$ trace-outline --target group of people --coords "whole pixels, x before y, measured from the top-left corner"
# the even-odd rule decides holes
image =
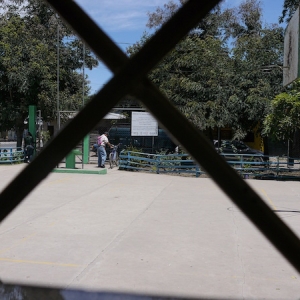
[[[102,135],[98,136],[97,140],[97,144],[93,145],[96,150],[98,155],[98,167],[103,168],[105,168],[105,163],[107,156],[106,150],[106,146],[113,147],[109,142],[108,137],[108,132],[104,132]],[[24,138],[24,150],[25,162],[30,162],[32,158],[34,151],[34,143],[32,135],[29,131]]]
[[[108,139],[108,132],[104,132],[102,135],[98,136],[97,140],[97,144],[93,144],[94,151],[97,152],[98,160],[98,167],[101,168],[105,168],[105,163],[107,156],[106,150],[106,146],[108,146],[111,148],[113,148]],[[34,151],[34,143],[32,135],[29,131],[25,136],[24,141],[24,152],[25,160],[26,162],[30,162],[32,158]],[[180,150],[180,146],[175,147],[175,153],[179,153],[181,149]]]

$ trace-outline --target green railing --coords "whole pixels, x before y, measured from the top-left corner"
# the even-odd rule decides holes
[[[282,178],[291,179],[300,178],[300,158],[291,158],[275,156],[264,156],[253,154],[227,154],[221,153],[221,155],[227,162],[233,168],[244,178],[254,178],[258,179],[273,178]],[[165,155],[144,153],[124,150],[120,153],[119,170],[130,170],[141,171],[160,174],[164,173],[185,174],[185,173],[194,175],[198,177],[203,174],[207,174],[204,169],[200,166],[187,154],[171,154]]]
[[[17,148],[9,147],[5,148],[0,148],[0,164],[5,164],[22,163],[24,160],[24,151]]]
[[[163,155],[143,153],[131,151],[122,151],[120,154],[119,169],[128,170],[135,170],[140,171],[151,172],[159,174],[162,173],[184,173],[195,174],[196,178],[200,176],[201,172],[199,165],[197,165],[195,161],[191,159],[188,154],[175,154]]]

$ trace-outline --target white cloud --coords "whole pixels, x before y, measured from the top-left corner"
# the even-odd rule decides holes
[[[133,0],[120,0],[116,1],[108,0],[77,0],[76,2],[103,28],[111,32],[114,31],[130,30],[134,30],[138,28],[144,29],[148,19],[147,16],[147,12],[151,12],[155,10],[158,6],[162,6],[168,1],[164,0],[141,1]]]

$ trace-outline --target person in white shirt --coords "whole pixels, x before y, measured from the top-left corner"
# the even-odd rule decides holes
[[[99,146],[97,151],[98,155],[98,167],[105,168],[105,163],[107,155],[105,147],[107,145],[111,147],[112,147],[110,143],[109,144],[108,136],[108,132],[103,132],[105,133],[98,137],[98,144]]]

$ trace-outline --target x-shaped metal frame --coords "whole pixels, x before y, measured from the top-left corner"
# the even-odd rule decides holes
[[[169,101],[147,78],[147,73],[193,28],[197,25],[200,21],[220,0],[189,0],[146,44],[135,56],[129,59],[90,18],[73,0],[46,0],[55,9],[109,68],[115,75],[79,113],[19,175],[8,185],[0,195],[0,220],[2,221],[56,166],[98,123],[124,96],[131,94],[141,101],[146,108],[153,114],[160,123],[193,157],[210,175],[217,184],[295,268],[300,273],[300,241],[292,231],[264,202],[258,195],[227,163],[215,150],[208,139],[183,116]]]

